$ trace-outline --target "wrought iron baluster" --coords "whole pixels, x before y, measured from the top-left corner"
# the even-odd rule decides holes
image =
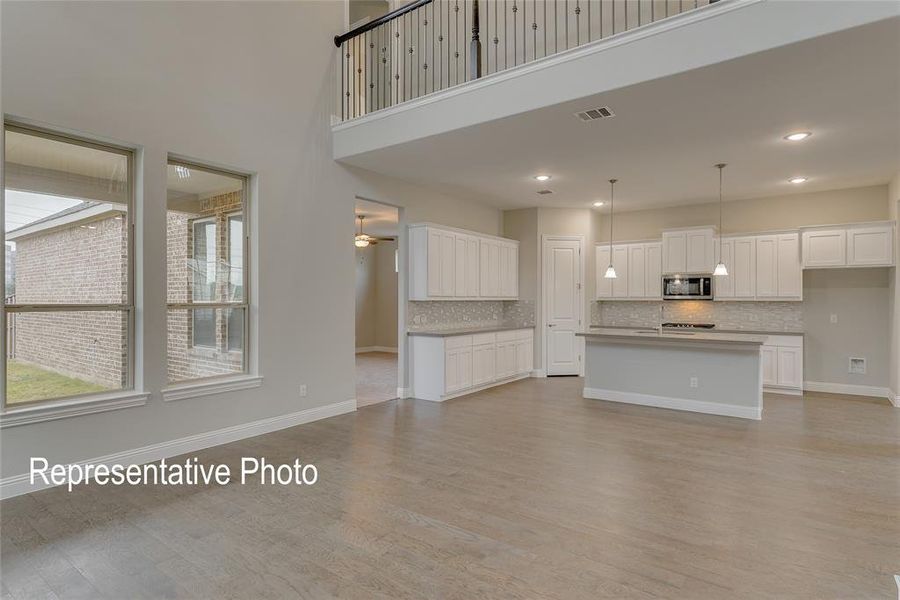
[[[569,47],[569,21],[568,4],[568,0],[565,0],[565,42],[566,40],[565,48],[568,49]]]
[[[576,0],[575,8],[576,26],[576,47],[580,45],[580,16],[581,10],[579,0]]]
[[[547,13],[547,4],[548,0],[542,0],[543,12],[543,36],[544,40],[543,47],[543,56],[546,57],[547,55],[547,32],[548,28]]]
[[[494,66],[494,72],[498,72],[500,70],[499,63],[499,53],[498,55],[499,47],[499,20],[498,16],[499,2],[498,0],[494,0],[494,35],[492,40],[494,45],[494,53],[495,57]]]
[[[516,24],[517,14],[518,10],[516,2],[518,0],[513,0],[512,10],[513,16],[513,50],[514,66],[518,66],[517,43],[517,28]]]
[[[455,23],[454,42],[455,50],[454,48],[455,68],[455,82],[459,84],[459,0],[455,0],[455,5],[454,9],[455,15]]]
[[[538,0],[533,0],[532,28],[533,34],[533,60],[536,60],[537,40],[537,14],[536,1]]]
[[[587,0],[587,42],[590,43],[591,41],[591,0]],[[639,2],[642,0],[638,0]]]

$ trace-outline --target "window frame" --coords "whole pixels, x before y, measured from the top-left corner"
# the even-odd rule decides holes
[[[225,215],[226,238],[230,249],[230,231],[227,231],[228,219],[231,215],[241,214],[243,223],[242,238],[242,278],[243,294],[241,302],[219,301],[207,302],[201,301],[175,302],[166,302],[166,314],[173,310],[187,310],[192,312],[198,309],[210,308],[216,311],[229,308],[243,310],[243,338],[242,367],[241,372],[223,374],[173,381],[168,381],[168,373],[166,390],[173,390],[183,387],[189,387],[231,379],[251,376],[251,359],[250,320],[251,292],[249,284],[250,256],[250,232],[251,174],[224,168],[210,166],[170,154],[167,159],[166,166],[181,166],[194,170],[241,179],[241,211],[231,211]],[[233,354],[237,350],[227,350],[227,335],[224,348],[217,347],[194,346],[191,339],[191,348],[195,348],[199,351],[212,351],[223,354]],[[197,221],[210,217],[198,217]],[[169,335],[167,324],[166,333],[167,340]],[[168,351],[166,361],[168,371]],[[168,270],[166,275],[168,287]]]
[[[241,268],[241,295],[243,299],[246,289],[246,279],[245,274],[249,267],[244,256],[247,245],[244,240],[247,238],[246,228],[245,207],[242,207],[242,211],[238,212],[233,211],[225,214],[224,218],[226,233],[226,251],[230,259],[233,242],[231,225],[234,218],[240,218],[241,228],[242,263]],[[226,317],[225,322],[224,342],[223,351],[227,353],[233,353],[239,350],[230,348],[230,335],[231,327],[228,319]],[[246,348],[248,344],[248,334],[247,325],[242,325],[243,345],[242,351],[246,352]],[[242,321],[246,322],[249,318],[249,310],[244,310]],[[229,271],[228,282],[231,286],[231,277],[232,269],[229,261]]]
[[[112,143],[100,142],[36,126],[27,125],[6,119],[3,123],[3,144],[4,150],[8,131],[121,155],[126,158],[126,180],[125,184],[127,225],[125,298],[123,303],[6,303],[5,295],[0,307],[4,332],[3,359],[0,363],[0,377],[4,386],[0,395],[0,414],[12,414],[20,410],[38,407],[51,407],[55,404],[68,404],[72,401],[131,394],[135,391],[136,370],[135,277],[135,246],[136,224],[135,196],[136,192],[135,159],[136,149]],[[122,388],[103,392],[92,392],[19,402],[12,405],[7,404],[7,336],[9,315],[39,312],[123,312],[126,320],[125,343],[127,358],[123,363],[125,378]],[[0,192],[1,215],[5,215],[6,206],[5,151],[3,157],[4,166]],[[5,225],[0,234],[6,252],[6,234]],[[5,259],[2,268],[5,280]]]

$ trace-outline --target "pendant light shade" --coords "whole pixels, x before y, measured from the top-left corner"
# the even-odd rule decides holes
[[[720,163],[715,166],[719,171],[719,255],[719,261],[715,267],[713,275],[716,276],[727,276],[728,274],[727,268],[724,262],[724,259],[722,251],[723,246],[722,239],[722,227],[723,195],[722,191],[723,185],[723,170],[727,164],[724,163]]]
[[[604,276],[607,279],[614,279],[618,277],[612,263],[613,259],[613,219],[614,197],[614,186],[618,179],[610,179],[609,181],[611,186],[610,199],[610,241],[609,264]]]

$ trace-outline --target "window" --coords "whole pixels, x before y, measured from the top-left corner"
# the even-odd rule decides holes
[[[4,214],[5,284],[3,314],[6,331],[4,409],[40,402],[133,388],[133,235],[133,158],[132,151],[7,123],[4,128],[5,172],[3,195]]]
[[[246,255],[247,235],[245,225],[247,194],[247,176],[171,159],[168,166],[167,203],[167,290],[168,304],[167,359],[169,383],[176,383],[247,372],[247,330]]]

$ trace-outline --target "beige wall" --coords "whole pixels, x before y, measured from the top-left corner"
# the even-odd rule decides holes
[[[889,387],[894,397],[893,401],[896,406],[900,406],[900,287],[896,273],[896,267],[889,272],[890,299],[889,308],[891,337],[890,346]],[[900,170],[890,182],[888,189],[888,209],[891,219],[897,220],[900,209]],[[900,265],[900,245],[895,238],[895,265]]]
[[[375,345],[375,323],[376,275],[374,262],[374,253],[368,248],[357,248],[355,254],[356,265],[355,286],[355,331],[356,339],[355,344],[356,348],[370,347]]]
[[[529,208],[507,211],[503,212],[503,236],[512,239],[519,240],[519,302],[528,303],[535,308],[535,324],[539,323],[539,317],[536,311],[539,304],[540,278],[540,268],[538,260],[540,253],[538,229],[538,208]],[[540,340],[536,339],[534,345],[534,365],[540,365],[541,350]]]
[[[817,225],[884,220],[889,218],[886,185],[753,199],[724,203],[723,228],[724,233],[754,232]],[[707,225],[718,225],[718,203],[701,204],[619,213],[614,214],[614,240],[623,241],[659,238],[661,230],[674,228]],[[608,211],[594,211],[593,216],[600,241],[609,241]]]
[[[398,274],[395,270],[395,252],[398,246],[397,242],[380,242],[375,248],[375,320],[374,345],[385,348],[397,348],[398,322]]]

